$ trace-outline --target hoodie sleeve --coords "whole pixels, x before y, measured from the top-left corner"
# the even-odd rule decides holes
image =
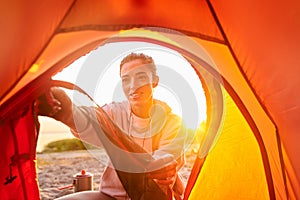
[[[72,134],[79,139],[85,142],[101,148],[103,147],[103,146],[100,140],[97,135],[97,133],[93,127],[93,123],[97,123],[97,118],[95,113],[96,109],[93,107],[75,106],[73,109],[73,116],[76,128],[76,130],[71,129]]]
[[[96,114],[97,110],[95,107],[78,106],[74,106],[73,109],[73,116],[76,128],[76,130],[71,129],[72,134],[76,137],[83,141],[98,147],[103,148],[102,142],[101,141],[98,136],[98,134],[96,131],[95,126],[98,126],[99,124]],[[115,104],[105,104],[102,108],[109,116],[110,117],[114,120],[113,108],[116,107]]]

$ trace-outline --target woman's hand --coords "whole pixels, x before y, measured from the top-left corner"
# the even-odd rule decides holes
[[[163,157],[153,161],[150,163],[147,169],[148,171],[147,177],[151,179],[153,179],[160,185],[169,186],[173,186],[175,182],[177,175],[177,162],[172,155],[168,154],[167,155]]]
[[[56,87],[51,87],[45,94],[41,95],[38,99],[38,113],[39,115],[51,117],[57,120],[62,122],[67,125],[71,128],[75,128],[74,124],[72,110],[72,106],[73,106],[72,102],[64,90],[61,89]]]
[[[54,98],[53,94],[52,94],[51,90],[49,90],[38,98],[38,114],[42,116],[44,116],[53,117],[60,109],[61,111],[61,102]]]

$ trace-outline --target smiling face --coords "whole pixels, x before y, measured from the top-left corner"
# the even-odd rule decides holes
[[[143,117],[148,117],[148,112],[153,102],[153,88],[157,86],[158,82],[158,78],[153,72],[153,64],[144,64],[143,59],[137,59],[124,63],[121,68],[120,75],[121,75],[123,91],[131,106],[132,111],[138,116]]]

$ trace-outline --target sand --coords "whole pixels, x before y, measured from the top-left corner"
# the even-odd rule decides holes
[[[74,151],[58,153],[42,153],[37,154],[38,178],[40,190],[41,200],[51,200],[55,198],[69,194],[74,192],[73,188],[63,189],[58,189],[61,187],[72,185],[73,177],[76,173],[79,173],[83,169],[92,174],[93,174],[93,186],[94,190],[99,190],[100,180],[108,159],[106,153],[102,150],[98,150],[94,151]],[[189,153],[186,158],[187,162],[180,172],[183,176],[185,182],[188,180],[194,159],[194,156]]]

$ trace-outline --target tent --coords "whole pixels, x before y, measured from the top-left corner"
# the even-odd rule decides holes
[[[300,126],[300,96],[297,91],[300,84],[298,77],[300,63],[298,49],[300,42],[300,2],[295,0],[283,1],[216,1],[192,0],[188,1],[128,0],[73,0],[55,1],[51,0],[39,1],[35,0],[25,1],[1,1],[0,93],[0,113],[1,147],[3,154],[1,158],[1,181],[0,191],[1,199],[38,199],[39,195],[35,177],[35,147],[38,134],[38,124],[35,117],[32,102],[48,85],[51,76],[81,56],[94,49],[104,42],[129,41],[145,41],[163,45],[178,51],[198,69],[203,69],[216,83],[216,90],[221,90],[224,107],[221,123],[219,118],[220,113],[214,111],[215,103],[218,99],[207,84],[208,116],[211,124],[219,124],[217,131],[218,138],[217,142],[207,142],[210,151],[199,155],[195,162],[185,193],[185,199],[300,199],[300,151],[298,130]],[[179,44],[181,40],[175,42],[141,33],[126,35],[127,31],[145,27],[159,27],[156,32],[172,38],[177,34],[165,30],[173,30],[182,34],[203,47],[213,61],[213,64],[205,58],[201,57],[194,51]],[[116,41],[110,36],[122,34]]]

